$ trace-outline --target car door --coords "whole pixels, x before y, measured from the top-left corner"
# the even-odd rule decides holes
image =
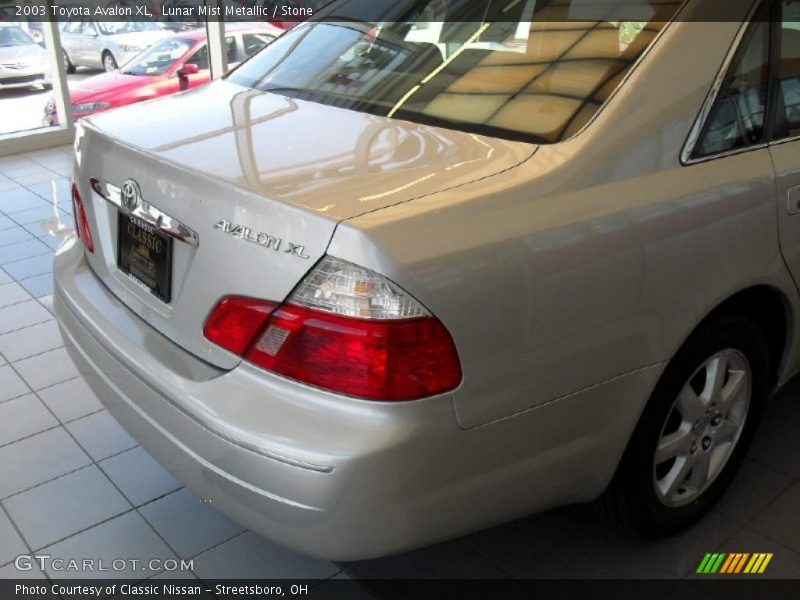
[[[207,43],[203,45],[195,51],[193,55],[186,59],[185,64],[192,64],[197,65],[199,72],[183,76],[179,76],[179,84],[181,90],[189,89],[201,85],[210,81],[210,71],[208,49]]]
[[[63,50],[70,59],[74,65],[80,56],[80,31],[82,24],[80,20],[73,20],[65,23],[61,29],[61,41]]]
[[[102,66],[102,53],[104,41],[100,31],[96,22],[88,19],[83,22],[81,30],[82,36],[81,45],[82,43],[82,61],[88,66],[97,67]]]
[[[775,19],[775,34],[777,38],[772,49],[777,62],[772,71],[776,74],[775,95],[774,140],[769,147],[776,173],[779,214],[779,223],[781,244],[785,259],[797,283],[800,284],[800,0],[779,0],[778,5],[781,11],[780,19]]]

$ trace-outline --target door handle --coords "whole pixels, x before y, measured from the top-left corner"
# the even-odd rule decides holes
[[[789,215],[795,215],[800,214],[800,186],[796,186],[788,190],[788,202],[787,209]]]

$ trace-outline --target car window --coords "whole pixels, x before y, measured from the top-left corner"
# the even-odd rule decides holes
[[[93,21],[83,21],[80,28],[79,32],[84,35],[97,35],[97,27]]]
[[[26,32],[17,26],[5,27],[0,27],[0,47],[19,46],[30,45],[35,43],[31,37]]]
[[[102,22],[98,23],[100,31],[103,35],[112,35],[128,33],[134,33],[150,31],[160,31],[161,29],[157,24],[150,21],[123,21],[121,22]]]
[[[166,39],[155,44],[133,59],[122,69],[121,73],[142,76],[156,76],[161,75],[168,71],[175,63],[181,57],[195,44],[193,40],[175,37]]]
[[[229,36],[225,38],[227,58],[228,63],[234,63],[238,61],[237,55],[237,51],[236,38],[233,36]]]
[[[197,65],[199,70],[204,70],[209,68],[209,61],[207,45],[205,44],[200,48],[191,56],[186,60],[186,64],[193,64]]]
[[[82,21],[70,21],[64,25],[63,30],[65,33],[75,34],[79,33],[81,27]]]
[[[696,153],[698,158],[746,147],[763,141],[768,83],[770,30],[769,3],[765,1],[745,33],[704,128]]]
[[[787,132],[790,137],[800,135],[800,1],[783,1],[780,57],[778,71],[779,75],[782,104],[782,108],[785,112]]]
[[[363,112],[500,137],[552,144],[573,135],[593,117],[625,78],[627,73],[674,14],[681,3],[642,0],[627,19],[596,17],[605,14],[602,2],[588,3],[583,0],[535,1],[457,0],[341,0],[332,4],[324,22],[306,22],[288,31],[231,74],[230,80],[240,85]]]
[[[261,33],[247,33],[243,35],[243,42],[245,57],[249,57],[253,55],[275,39],[274,36]]]

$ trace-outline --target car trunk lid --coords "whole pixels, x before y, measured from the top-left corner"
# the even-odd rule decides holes
[[[409,123],[315,104],[217,82],[202,89],[158,100],[156,105],[126,107],[89,118],[80,130],[76,144],[76,178],[94,233],[95,252],[88,257],[93,269],[115,295],[168,338],[218,367],[233,368],[241,359],[204,339],[203,324],[216,303],[225,295],[239,295],[281,302],[324,253],[339,221],[445,189],[513,167],[532,155],[534,146]],[[171,296],[164,302],[119,268],[120,207],[90,187],[92,177],[120,190],[127,181],[137,182],[143,203],[196,234],[199,243],[172,242]]]

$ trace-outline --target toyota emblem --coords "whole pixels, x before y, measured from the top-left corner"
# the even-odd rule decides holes
[[[133,180],[127,180],[122,186],[120,194],[121,198],[121,203],[124,209],[129,212],[135,211],[139,206],[141,202],[141,193],[138,184]]]

